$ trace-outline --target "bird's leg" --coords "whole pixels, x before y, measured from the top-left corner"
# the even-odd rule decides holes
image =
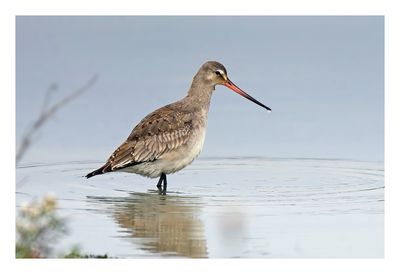
[[[163,195],[166,195],[167,185],[167,178],[165,173],[163,173],[164,177],[163,190]]]
[[[166,174],[165,173],[161,173],[161,175],[157,184],[157,187],[161,193],[161,194],[165,195],[166,194],[167,184]]]
[[[157,184],[157,188],[160,189],[161,189],[162,183],[164,179],[164,173],[161,173],[161,175]]]

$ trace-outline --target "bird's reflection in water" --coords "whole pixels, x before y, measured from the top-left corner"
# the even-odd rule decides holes
[[[126,229],[122,232],[128,233],[128,237],[135,239],[135,243],[139,243],[142,249],[153,253],[157,253],[163,255],[171,255],[198,258],[207,257],[207,250],[206,241],[204,235],[204,227],[200,217],[200,198],[196,197],[186,197],[174,195],[171,193],[165,196],[159,195],[155,193],[132,193],[127,197],[88,197],[92,202],[109,204],[113,216],[120,227]]]

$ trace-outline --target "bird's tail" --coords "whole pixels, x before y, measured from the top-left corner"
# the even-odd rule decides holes
[[[110,171],[110,168],[108,164],[107,164],[103,166],[98,169],[95,170],[91,172],[84,176],[88,179],[92,177],[97,175],[106,173]]]

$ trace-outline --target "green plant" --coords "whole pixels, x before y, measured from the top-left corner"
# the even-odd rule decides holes
[[[67,254],[62,257],[65,258],[90,258],[101,259],[105,259],[110,258],[107,254],[101,255],[87,254],[83,254],[81,253],[79,248],[77,247],[75,247],[71,249],[71,251]]]
[[[40,201],[35,201],[22,205],[19,211],[19,215],[16,221],[16,258],[40,258],[52,256],[52,247],[62,235],[66,235],[67,231],[65,220],[59,216],[56,211],[57,202],[54,196],[47,195]]]

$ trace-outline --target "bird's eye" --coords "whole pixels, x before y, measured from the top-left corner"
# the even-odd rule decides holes
[[[221,76],[222,75],[220,70],[216,70],[215,73],[216,75]]]

